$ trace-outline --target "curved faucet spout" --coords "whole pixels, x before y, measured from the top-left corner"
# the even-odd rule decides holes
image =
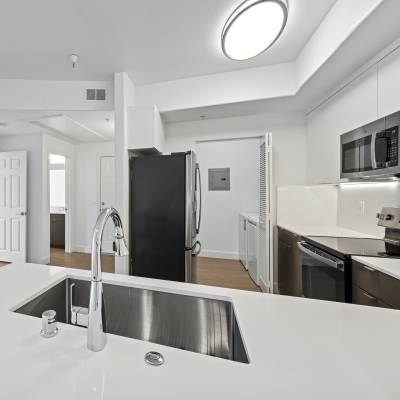
[[[91,283],[89,307],[88,326],[88,332],[87,347],[93,351],[99,351],[103,349],[106,343],[105,326],[105,312],[103,302],[102,276],[101,255],[102,239],[105,226],[110,217],[114,225],[114,251],[116,256],[124,256],[129,254],[128,250],[125,243],[124,234],[121,219],[118,211],[114,208],[109,208],[102,211],[98,217],[93,232],[91,258]]]

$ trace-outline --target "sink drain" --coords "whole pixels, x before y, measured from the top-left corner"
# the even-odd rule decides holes
[[[157,352],[152,351],[145,354],[145,362],[153,366],[161,366],[163,363],[164,365],[164,358],[162,354]]]

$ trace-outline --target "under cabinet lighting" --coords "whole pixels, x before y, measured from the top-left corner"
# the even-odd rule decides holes
[[[386,181],[363,182],[345,182],[339,183],[339,187],[344,188],[364,187],[362,188],[370,187],[375,187],[379,185],[382,186],[392,187],[397,186],[400,182],[400,181],[396,180],[388,180]]]
[[[288,13],[288,4],[286,0],[246,0],[235,9],[228,19],[224,26],[222,33],[222,50],[227,57],[234,60],[244,60],[252,58],[260,54],[269,48],[280,36],[286,24]]]

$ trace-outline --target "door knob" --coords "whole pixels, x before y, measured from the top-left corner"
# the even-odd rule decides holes
[[[21,217],[22,216],[26,216],[28,214],[25,212],[20,212]]]

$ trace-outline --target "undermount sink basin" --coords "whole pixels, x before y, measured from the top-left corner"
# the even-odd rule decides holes
[[[197,297],[109,284],[103,284],[106,321],[105,332],[117,335],[146,341],[243,363],[249,363],[249,361],[232,304],[228,301]],[[57,321],[69,324],[71,320],[70,299],[70,285],[75,284],[73,291],[73,305],[87,308],[89,301],[90,281],[67,278],[17,309],[16,312],[41,318],[42,312],[51,309],[57,311]]]

